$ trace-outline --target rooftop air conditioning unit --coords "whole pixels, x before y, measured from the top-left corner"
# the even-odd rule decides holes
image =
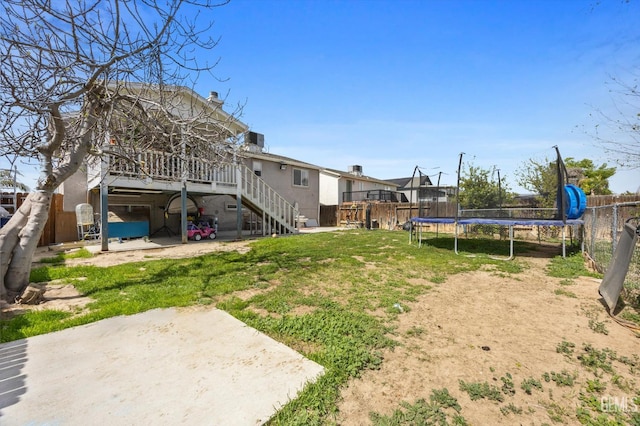
[[[264,135],[259,133],[249,131],[248,134],[247,140],[248,144],[256,145],[260,147],[260,148],[264,148]]]
[[[348,172],[351,174],[358,176],[362,176],[362,166],[358,165],[351,165],[353,166],[349,166]]]

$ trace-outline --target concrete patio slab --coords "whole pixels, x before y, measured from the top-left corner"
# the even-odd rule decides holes
[[[323,372],[323,368],[286,346],[251,328],[224,312],[216,309],[186,308],[182,309],[158,309],[135,315],[115,317],[87,325],[0,345],[0,424],[5,426],[24,425],[86,425],[90,424],[135,425],[147,424],[162,425],[262,425],[311,381],[316,380]]]

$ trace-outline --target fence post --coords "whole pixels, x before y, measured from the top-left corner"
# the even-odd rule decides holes
[[[591,237],[591,245],[590,254],[595,261],[595,257],[596,259],[595,251],[596,229],[596,207],[591,208],[592,212],[592,216]]]
[[[615,252],[617,244],[618,214],[618,205],[617,203],[613,205],[612,232],[612,257]]]

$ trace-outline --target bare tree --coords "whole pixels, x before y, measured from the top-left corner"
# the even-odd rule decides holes
[[[601,146],[612,160],[622,168],[640,168],[640,90],[638,86],[638,76],[633,76],[630,81],[625,81],[611,77],[613,88],[609,90],[614,98],[614,112],[605,112],[599,109],[595,115],[600,123],[596,124],[593,136],[597,144]]]
[[[226,152],[224,145],[233,136],[219,117],[193,99],[189,109],[184,107],[184,94],[179,100],[175,86],[192,87],[200,72],[210,72],[216,64],[198,63],[198,54],[207,53],[218,41],[207,36],[211,22],[200,23],[202,17],[227,1],[189,0],[2,0],[0,17],[0,155],[37,158],[41,165],[41,174],[35,188],[9,222],[0,232],[0,300],[12,300],[27,286],[32,258],[47,220],[53,193],[58,186],[77,171],[83,164],[109,152],[117,154],[124,145],[140,150],[159,147],[167,151],[184,151],[185,144],[213,160]]]

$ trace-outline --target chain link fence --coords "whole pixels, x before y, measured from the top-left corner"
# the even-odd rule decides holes
[[[636,226],[640,225],[640,201],[635,201],[599,206],[587,207],[583,217],[585,225],[585,249],[597,270],[604,273],[608,267],[626,222]],[[640,291],[640,248],[637,242],[636,247],[630,264],[625,283],[625,289],[636,293]]]

